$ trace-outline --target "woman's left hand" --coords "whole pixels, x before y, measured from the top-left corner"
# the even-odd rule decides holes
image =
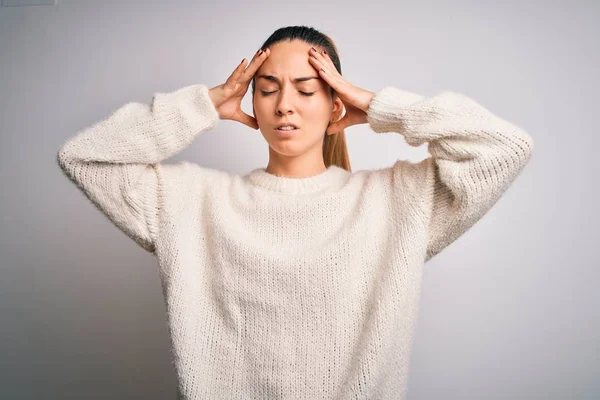
[[[312,47],[309,51],[309,61],[318,72],[321,78],[333,88],[345,106],[346,114],[339,120],[330,124],[327,129],[327,134],[331,134],[339,132],[347,127],[368,122],[367,117],[367,113],[370,103],[374,96],[373,92],[354,86],[345,80],[337,71],[333,63],[325,51],[319,52]]]

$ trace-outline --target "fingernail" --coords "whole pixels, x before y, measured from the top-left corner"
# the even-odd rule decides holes
[[[258,52],[258,56],[260,56],[263,52],[263,50],[261,50]]]
[[[316,49],[313,47],[311,47],[311,51],[316,52]]]

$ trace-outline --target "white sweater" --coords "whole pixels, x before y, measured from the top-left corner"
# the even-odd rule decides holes
[[[190,145],[199,134],[215,127],[219,118],[205,85],[196,84],[168,93],[155,93],[150,104],[127,103],[106,119],[87,128],[68,140],[57,154],[60,168],[117,227],[157,258],[166,304],[180,399],[403,399],[406,395],[412,341],[418,310],[423,264],[463,234],[491,208],[523,169],[532,155],[533,139],[518,127],[492,114],[472,99],[447,90],[429,98],[388,86],[376,92],[368,110],[368,122],[374,133],[395,132],[403,135],[409,145],[418,146],[427,142],[431,157],[417,163],[399,159],[387,168],[349,172],[334,165],[316,176],[304,178],[277,177],[260,168],[241,176],[187,162],[161,163]]]

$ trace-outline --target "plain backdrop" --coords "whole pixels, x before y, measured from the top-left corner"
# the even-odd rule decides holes
[[[356,85],[374,91],[390,85],[429,96],[446,89],[466,94],[497,115],[525,129],[535,140],[534,156],[527,167],[489,213],[425,267],[419,319],[411,363],[408,399],[596,399],[600,397],[599,292],[598,219],[599,79],[600,2],[592,1],[373,1],[222,2],[177,1],[59,1],[53,6],[0,7],[0,224],[0,399],[174,399],[176,382],[156,259],[116,229],[62,173],[56,162],[57,150],[68,138],[130,101],[149,102],[154,94],[201,82],[211,88],[223,82],[244,57],[250,59],[267,37],[280,26],[310,25],[333,37],[340,51],[344,78]],[[259,132],[232,121],[223,121],[167,162],[186,160],[241,175],[267,163],[267,144]],[[417,160],[428,156],[427,145],[412,149],[399,134],[376,135],[366,124],[346,129],[353,171],[385,167],[400,158]],[[246,112],[252,113],[250,92],[242,104]]]

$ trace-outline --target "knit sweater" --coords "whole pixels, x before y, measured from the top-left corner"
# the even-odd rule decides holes
[[[418,162],[399,159],[385,168],[351,172],[333,165],[317,175],[301,178],[279,177],[259,167],[242,176],[186,162],[162,163],[188,146],[202,133],[216,127],[219,117],[205,85],[195,84],[167,93],[154,93],[151,104],[128,102],[105,119],[78,132],[60,148],[57,159],[62,170],[115,226],[157,258],[165,304],[180,399],[405,399],[412,343],[417,319],[423,265],[469,229],[498,201],[532,156],[533,140],[524,130],[496,116],[465,95],[446,90],[428,98],[389,86],[376,92],[367,110],[368,124],[375,133],[400,133],[411,147],[427,143],[430,157]]]

